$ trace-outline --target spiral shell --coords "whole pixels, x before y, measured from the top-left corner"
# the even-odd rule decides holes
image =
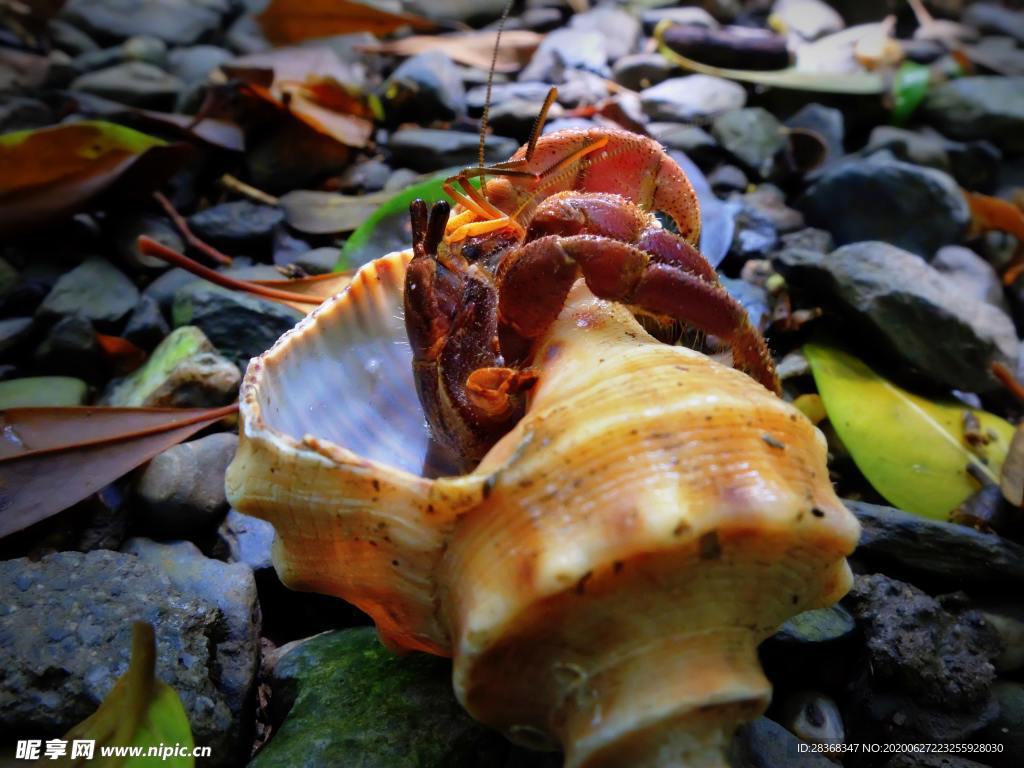
[[[797,612],[832,604],[851,584],[845,556],[856,546],[859,525],[835,496],[827,476],[825,439],[802,414],[745,375],[696,352],[660,343],[648,335],[625,308],[595,298],[580,281],[534,358],[540,377],[526,415],[468,475],[431,477],[430,445],[412,381],[401,316],[403,271],[410,254],[397,252],[363,267],[349,286],[251,363],[242,388],[240,449],[228,472],[229,499],[239,510],[269,520],[276,528],[274,563],[286,585],[338,595],[369,612],[389,646],[453,656],[455,693],[471,714],[523,744],[564,749],[568,767],[725,765],[723,752],[737,724],[764,711],[771,693],[756,656],[757,644]]]

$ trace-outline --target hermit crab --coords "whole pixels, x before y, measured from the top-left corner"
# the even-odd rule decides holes
[[[763,341],[694,246],[700,223],[696,198],[684,174],[654,141],[623,132],[596,128],[536,136],[507,163],[467,171],[448,181],[459,207],[412,205],[414,248],[379,258],[357,272],[346,290],[327,301],[249,366],[242,388],[240,444],[226,481],[233,506],[274,523],[274,564],[286,585],[340,596],[371,614],[385,643],[394,649],[450,655],[456,696],[472,715],[526,746],[563,750],[568,768],[720,766],[735,727],[765,710],[772,690],[757,661],[756,646],[791,615],[837,601],[851,583],[845,556],[855,547],[859,527],[829,485],[824,437],[800,412],[777,396],[775,374]],[[637,317],[685,321],[729,343],[736,369],[648,334]],[[657,224],[655,210],[674,220],[678,236]]]

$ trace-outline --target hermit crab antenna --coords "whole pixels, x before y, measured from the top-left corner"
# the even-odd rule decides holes
[[[557,87],[551,87],[532,127],[530,136],[525,155],[526,160],[532,159],[533,154],[545,123],[548,113],[558,94]]]
[[[478,165],[482,167],[485,163],[485,143],[494,74],[500,46],[500,41],[504,26],[515,0],[508,0],[498,24],[491,65],[488,75],[485,98],[481,120],[478,156]]]

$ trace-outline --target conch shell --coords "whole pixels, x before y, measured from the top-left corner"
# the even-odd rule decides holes
[[[772,690],[758,663],[756,645],[793,614],[831,604],[846,592],[852,579],[845,557],[855,546],[860,529],[829,484],[824,437],[802,414],[745,375],[694,351],[657,342],[623,306],[596,299],[580,280],[533,360],[541,376],[524,419],[467,475],[432,477],[422,470],[431,447],[414,387],[402,318],[405,252],[386,256],[360,269],[347,290],[327,302],[249,366],[242,389],[240,446],[226,478],[230,501],[238,510],[269,520],[276,528],[274,563],[287,586],[340,596],[370,613],[389,647],[453,656],[455,693],[471,715],[530,747],[564,749],[566,767],[725,766],[724,752],[737,725],[764,711]]]

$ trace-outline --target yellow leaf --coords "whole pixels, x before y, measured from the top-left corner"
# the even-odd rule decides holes
[[[935,519],[946,520],[950,512],[980,487],[967,468],[996,484],[1015,428],[1006,421],[988,412],[973,410],[952,400],[931,400],[904,390],[878,374],[860,360],[830,344],[811,343],[803,347],[830,421],[862,473],[877,491],[896,507]],[[973,448],[965,439],[964,418],[972,412],[989,443]]]

